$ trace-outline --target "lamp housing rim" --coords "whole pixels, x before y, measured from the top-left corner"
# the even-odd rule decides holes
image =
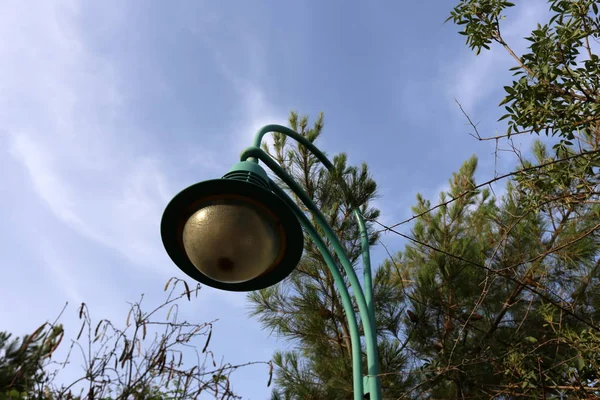
[[[181,191],[170,201],[165,210],[161,222],[161,235],[163,244],[169,256],[179,269],[191,278],[205,285],[226,291],[243,292],[258,290],[271,286],[285,279],[294,269],[300,260],[304,246],[304,237],[301,225],[293,211],[275,194],[269,190],[250,182],[225,178],[220,178],[197,183]],[[222,282],[209,278],[194,266],[187,255],[183,245],[183,230],[186,222],[195,213],[202,208],[215,203],[210,200],[221,197],[231,198],[233,195],[242,201],[246,200],[249,204],[258,203],[269,211],[276,219],[283,231],[285,237],[283,242],[285,247],[278,263],[272,266],[260,276],[244,282],[232,283]]]

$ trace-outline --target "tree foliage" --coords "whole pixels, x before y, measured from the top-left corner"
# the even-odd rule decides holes
[[[515,4],[502,0],[461,0],[448,18],[463,29],[458,33],[465,36],[467,45],[479,54],[483,48],[489,50],[494,43],[503,47],[515,61],[514,74],[518,79],[504,87],[507,94],[500,104],[508,112],[500,118],[508,120],[507,135],[522,133],[543,133],[562,138],[560,147],[571,145],[576,137],[598,138],[600,102],[600,58],[594,51],[594,45],[600,38],[600,18],[598,2],[593,0],[549,0],[551,17],[547,23],[539,23],[526,39],[530,44],[526,53],[518,57],[502,35],[502,25],[505,20],[504,12]]]
[[[412,243],[390,260],[403,276],[409,276],[413,279],[404,289],[416,321],[409,321],[416,327],[408,345],[423,362],[420,366],[418,392],[409,392],[411,398],[495,398],[538,397],[560,398],[561,393],[587,395],[592,389],[591,383],[598,379],[600,346],[598,300],[600,253],[600,208],[597,204],[557,202],[548,202],[541,208],[532,208],[526,199],[532,194],[520,190],[518,180],[507,183],[505,195],[497,200],[488,189],[475,189],[476,158],[471,158],[451,179],[449,192],[440,194],[440,202],[466,192],[460,199],[418,218],[411,231]],[[420,196],[413,212],[420,213],[431,208],[430,202]],[[543,144],[537,143],[534,150],[539,162],[547,152]]]
[[[507,1],[489,0],[463,0],[453,10],[449,18],[459,26],[468,46],[478,54],[496,44],[504,48],[517,64],[513,69],[519,79],[504,88],[507,94],[500,104],[508,112],[499,119],[508,121],[506,135],[490,137],[475,136],[480,140],[510,140],[516,134],[543,134],[556,137],[552,151],[541,140],[534,143],[531,157],[525,157],[515,149],[518,160],[517,170],[510,175],[505,194],[500,197],[475,182],[476,159],[471,157],[451,179],[449,191],[442,193],[437,207],[418,195],[413,226],[406,249],[387,261],[399,271],[398,276],[412,278],[404,288],[409,310],[404,331],[410,332],[410,323],[416,327],[409,335],[409,350],[412,354],[418,383],[404,395],[409,398],[596,398],[600,393],[600,334],[599,319],[600,259],[599,121],[598,114],[600,95],[598,58],[591,43],[600,39],[598,4],[594,1],[549,1],[551,16],[547,23],[539,24],[527,39],[531,43],[525,55],[517,55],[501,34],[505,10],[516,5]]]
[[[0,332],[0,399],[7,398],[20,398],[29,393],[37,393],[39,397],[40,384],[44,383],[48,377],[43,369],[46,361],[56,349],[62,340],[64,333],[61,324],[50,328],[45,324],[36,329],[31,335],[26,335],[21,339],[16,338],[11,341],[12,334],[7,332]]]
[[[143,298],[132,304],[124,324],[118,324],[106,319],[93,320],[86,304],[82,303],[77,312],[82,326],[68,348],[66,358],[59,362],[50,358],[65,334],[60,324],[45,324],[20,342],[7,343],[10,334],[0,334],[0,399],[81,400],[108,399],[160,400],[173,399],[197,399],[202,394],[225,400],[242,399],[234,392],[230,379],[231,373],[245,365],[256,364],[261,362],[252,362],[242,365],[233,365],[217,361],[209,347],[214,321],[197,323],[180,320],[178,311],[182,301],[192,301],[192,296],[197,297],[200,286],[190,288],[185,281],[173,278],[165,285],[166,299],[153,307],[143,308]],[[84,364],[79,376],[66,380],[61,374],[65,367],[75,361]]]
[[[477,157],[470,158],[451,178],[449,189],[441,194],[436,206],[419,194],[416,205],[409,234],[398,232],[398,225],[381,230],[396,233],[410,240],[402,251],[396,252],[377,269],[375,282],[384,398],[426,398],[435,399],[598,398],[600,394],[600,210],[600,61],[594,47],[600,38],[599,2],[588,0],[548,0],[551,16],[530,32],[527,51],[519,56],[502,35],[507,9],[520,6],[504,0],[460,0],[448,18],[458,26],[469,47],[479,54],[495,45],[515,61],[514,80],[504,87],[506,94],[500,103],[507,128],[505,135],[483,137],[473,123],[477,139],[511,143],[514,135],[535,134],[554,138],[551,144],[536,140],[528,157],[513,147],[518,162],[514,172],[481,184],[476,182]],[[282,285],[251,295],[254,311],[265,327],[291,341],[294,349],[275,354],[277,370],[275,398],[349,398],[351,388],[350,361],[343,312],[324,263],[311,242],[307,243],[301,268]],[[356,235],[345,203],[367,207],[375,194],[354,183],[357,193],[372,193],[355,204],[334,180],[344,176],[342,168],[328,175],[302,147],[289,146],[282,135],[276,135],[271,155],[294,176],[325,211],[354,260],[358,259]],[[290,125],[314,142],[322,131],[322,117],[309,129],[307,120],[291,114]],[[497,196],[488,184],[506,178],[504,195]],[[371,241],[374,245],[379,235],[371,231]],[[377,224],[375,214],[367,218]]]

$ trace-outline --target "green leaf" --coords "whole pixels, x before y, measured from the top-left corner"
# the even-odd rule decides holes
[[[512,98],[509,96],[505,97],[499,104],[499,106],[501,106],[509,102]]]
[[[527,382],[529,381],[523,381],[521,384],[521,388],[523,388],[523,389],[527,387],[529,383]]]
[[[504,86],[504,90],[508,93],[512,95],[515,95],[516,93],[515,89],[510,86]]]

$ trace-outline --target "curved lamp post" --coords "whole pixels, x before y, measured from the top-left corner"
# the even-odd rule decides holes
[[[354,399],[381,400],[381,390],[368,235],[364,219],[358,208],[354,212],[361,236],[364,290],[342,245],[320,210],[293,178],[261,149],[262,138],[269,132],[279,132],[297,141],[308,149],[331,171],[334,166],[322,152],[300,134],[284,126],[268,125],[259,130],[252,146],[243,151],[240,162],[220,179],[205,181],[186,188],[172,199],[164,212],[161,224],[161,236],[166,250],[173,262],[191,278],[214,288],[231,291],[254,291],[274,285],[289,275],[300,260],[304,244],[303,228],[319,248],[334,278],[349,323],[352,350]],[[285,182],[310,212],[332,246],[349,280],[359,311],[360,321],[364,330],[367,361],[367,374],[363,376],[361,337],[350,294],[336,262],[316,228],[290,196],[270,179],[264,169],[257,164],[259,160]]]

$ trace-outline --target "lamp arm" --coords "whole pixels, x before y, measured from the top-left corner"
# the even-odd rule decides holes
[[[250,147],[242,152],[241,157],[242,162],[252,157],[260,160],[284,182],[299,198],[311,213],[319,226],[330,241],[348,277],[356,299],[365,335],[366,344],[370,400],[381,400],[381,392],[379,376],[379,366],[377,342],[377,332],[374,322],[375,318],[372,314],[372,310],[367,304],[365,296],[355,271],[340,241],[322,213],[298,183],[266,153],[258,147]],[[275,124],[263,128],[260,132],[270,127],[281,128]],[[363,244],[363,256],[365,253],[365,249]],[[368,255],[368,246],[366,251]]]
[[[373,296],[373,287],[370,254],[370,246],[368,232],[363,215],[362,214],[359,209],[355,209],[354,213],[358,226],[361,237],[361,246],[363,266],[363,282],[365,299],[369,310],[369,314],[372,319],[371,323],[375,330],[376,325],[375,318],[375,308]]]
[[[370,310],[370,314],[374,315],[372,276],[370,257],[370,247],[368,237],[368,231],[363,216],[359,209],[355,209],[354,213],[358,226],[361,237],[361,246],[363,266],[363,273],[364,293],[368,307]],[[321,150],[299,133],[285,126],[276,124],[270,124],[262,127],[256,134],[254,139],[253,146],[260,149],[262,140],[266,134],[276,132],[281,133],[291,138],[304,146],[331,172],[334,168],[333,164]],[[241,155],[241,162],[246,160],[258,163],[258,158],[249,156],[244,150]],[[341,184],[345,186],[343,179]],[[348,187],[344,187],[347,191]]]
[[[315,243],[323,257],[333,276],[337,288],[340,294],[344,310],[348,319],[351,343],[351,350],[353,369],[353,378],[354,396],[355,400],[364,400],[364,391],[362,369],[362,354],[359,331],[352,301],[344,280],[331,253],[311,222],[297,204],[292,200],[288,194],[271,180],[269,182],[273,192],[279,196],[296,215],[305,230]]]
[[[281,125],[271,124],[262,127],[256,134],[253,143],[253,147],[261,148],[262,140],[265,134],[275,132],[281,133],[293,139],[309,149],[329,171],[333,171],[333,164],[324,153],[319,150],[316,146],[300,134],[289,128]],[[258,163],[258,159],[252,157],[247,160]],[[247,159],[243,159],[240,161],[244,161]]]

